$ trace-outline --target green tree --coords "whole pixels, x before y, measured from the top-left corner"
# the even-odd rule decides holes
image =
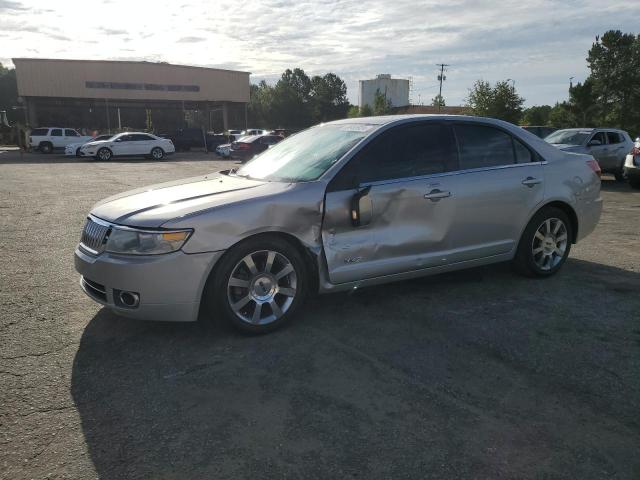
[[[596,126],[599,115],[599,108],[593,90],[593,81],[590,76],[582,83],[578,83],[569,90],[569,108],[573,114],[577,122],[582,126]]]
[[[469,91],[469,95],[467,99],[467,105],[473,115],[483,116],[501,119],[512,123],[517,124],[522,116],[524,100],[516,91],[514,86],[507,81],[503,81],[497,82],[493,88],[489,82],[479,79]]]
[[[377,116],[389,114],[392,110],[392,106],[391,101],[386,98],[386,95],[382,94],[379,89],[377,89],[374,98],[373,115]]]
[[[444,97],[443,97],[439,94],[432,99],[431,105],[435,107],[443,107],[445,106],[445,102]]]
[[[355,118],[360,116],[360,109],[359,107],[355,105],[351,105],[348,110],[347,115],[348,118]]]
[[[549,120],[549,115],[552,109],[552,107],[548,105],[543,105],[539,106],[533,106],[528,108],[523,111],[522,121],[524,125],[537,126],[543,126],[548,124]]]
[[[369,117],[374,115],[374,113],[371,107],[367,104],[366,104],[360,109],[360,116],[363,117]]]
[[[557,103],[551,110],[549,116],[548,125],[558,128],[571,128],[577,126],[576,116],[571,112],[571,107],[566,101],[561,103]]]
[[[11,124],[17,121],[23,121],[24,118],[22,110],[13,110],[13,107],[18,105],[17,99],[18,95],[15,69],[9,69],[0,64],[0,110],[6,110],[8,119]]]
[[[329,73],[323,76],[314,76],[311,80],[310,100],[312,105],[312,114],[314,123],[329,121],[346,117],[350,105],[347,98],[347,89],[346,85],[342,79],[333,73]]]
[[[618,30],[610,30],[597,37],[588,53],[587,61],[591,72],[592,91],[598,105],[600,124],[608,126],[613,126],[629,130],[640,130],[640,92],[637,79],[640,68],[640,35],[624,34]]]

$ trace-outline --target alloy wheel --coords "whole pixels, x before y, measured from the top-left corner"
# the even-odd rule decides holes
[[[266,325],[276,321],[289,310],[297,294],[297,274],[290,260],[281,253],[271,250],[260,250],[247,255],[235,265],[227,282],[227,296],[230,307],[236,316],[241,320],[252,325]]]
[[[561,262],[566,252],[568,241],[568,233],[567,228],[564,222],[557,218],[547,218],[537,229],[532,242],[532,250],[533,260],[540,269],[544,271],[549,271]]]
[[[99,159],[103,161],[107,161],[110,160],[111,156],[111,152],[108,149],[104,148],[99,151],[98,154]]]

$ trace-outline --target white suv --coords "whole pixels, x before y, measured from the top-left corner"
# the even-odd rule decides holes
[[[86,142],[93,138],[90,136],[82,136],[74,129],[52,127],[54,128],[37,128],[31,131],[29,142],[31,148],[40,150],[43,153],[50,153],[56,149],[63,149],[69,144],[73,143]]]

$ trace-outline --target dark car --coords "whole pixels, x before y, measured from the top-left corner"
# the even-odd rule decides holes
[[[173,141],[176,151],[187,151],[193,148],[204,148],[204,138],[203,131],[199,128],[185,128],[177,130],[174,134],[160,135]]]
[[[522,128],[526,130],[543,139],[547,136],[556,131],[557,129],[553,127],[543,126],[523,126]]]
[[[274,135],[261,135],[255,136],[245,137],[238,141],[232,143],[231,146],[230,156],[241,159],[241,160],[245,161],[264,151],[271,146],[283,140],[282,136]]]

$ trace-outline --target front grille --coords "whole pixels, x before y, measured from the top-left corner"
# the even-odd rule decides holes
[[[91,253],[95,254],[100,253],[104,250],[104,245],[106,237],[110,227],[94,221],[90,218],[87,218],[87,221],[83,230],[81,238],[81,246]]]

